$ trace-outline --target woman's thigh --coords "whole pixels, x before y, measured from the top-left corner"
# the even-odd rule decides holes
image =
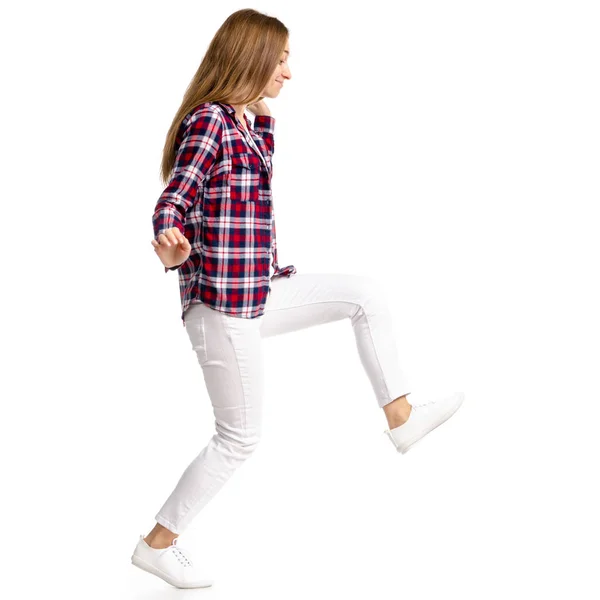
[[[218,432],[235,442],[247,444],[257,442],[261,431],[262,408],[264,388],[264,370],[262,340],[259,329],[261,316],[256,319],[248,319],[231,316],[211,308],[204,304],[199,303],[190,305],[185,314],[186,330],[201,367],[206,386],[213,408]]]
[[[381,310],[387,309],[381,294],[381,289],[376,280],[368,276],[353,274],[331,273],[297,273],[289,277],[274,278],[271,282],[271,292],[268,297],[260,329],[261,337],[268,337],[317,325],[353,317],[361,307],[372,305]]]

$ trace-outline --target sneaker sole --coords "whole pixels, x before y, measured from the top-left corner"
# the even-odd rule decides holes
[[[397,448],[398,452],[405,454],[409,450],[425,436],[448,420],[451,416],[455,414],[457,410],[461,407],[464,400],[464,393],[459,393],[459,400],[453,408],[448,411],[438,422],[431,427],[424,430],[415,438],[408,443],[404,444],[402,448]]]
[[[212,582],[207,582],[201,585],[199,584],[190,584],[186,585],[176,581],[166,573],[157,568],[153,565],[145,561],[135,554],[131,556],[131,561],[133,565],[147,572],[155,575],[162,579],[169,584],[181,589],[186,589],[208,587],[212,586]]]

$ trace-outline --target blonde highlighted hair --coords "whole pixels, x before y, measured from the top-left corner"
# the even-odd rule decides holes
[[[269,81],[285,49],[290,32],[283,23],[277,19],[252,9],[243,9],[235,12],[226,19],[214,36],[193,78],[185,92],[182,102],[173,120],[166,137],[161,166],[161,176],[164,186],[169,182],[174,165],[177,152],[176,138],[183,119],[195,108],[206,102],[221,102],[231,104],[248,104],[262,99],[261,93]]]

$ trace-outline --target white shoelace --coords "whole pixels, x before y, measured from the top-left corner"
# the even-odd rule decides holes
[[[434,399],[429,401],[416,404],[412,404],[410,405],[414,408],[412,409],[417,409],[425,406],[430,405],[438,401],[436,400],[438,399]]]
[[[170,546],[166,548],[164,552],[171,551],[173,552],[181,564],[185,567],[189,567],[193,566],[192,563],[186,554],[186,550],[177,546],[178,538],[175,538]]]

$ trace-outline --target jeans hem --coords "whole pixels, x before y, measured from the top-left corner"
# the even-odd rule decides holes
[[[181,532],[178,527],[174,525],[168,520],[163,517],[159,514],[155,515],[155,520],[161,525],[176,534],[180,536]]]

